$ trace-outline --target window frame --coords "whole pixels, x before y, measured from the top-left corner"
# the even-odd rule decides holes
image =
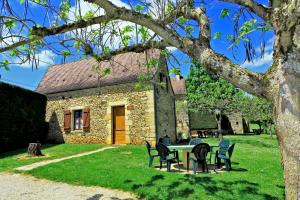
[[[73,129],[74,131],[83,130],[83,109],[74,109],[76,110],[72,110],[73,118]],[[76,128],[76,122],[77,118],[76,117],[76,113],[81,113],[81,115],[79,115],[79,122],[78,127],[80,128]]]

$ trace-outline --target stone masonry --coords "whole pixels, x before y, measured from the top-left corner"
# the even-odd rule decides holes
[[[49,121],[49,134],[48,139],[58,142],[75,143],[101,143],[112,144],[112,107],[125,105],[125,116],[126,144],[142,144],[145,139],[154,144],[156,140],[154,99],[153,86],[149,85],[148,90],[137,90],[134,83],[116,85],[94,88],[72,91],[50,94],[47,95],[48,98],[46,114],[46,121]],[[82,130],[73,130],[69,133],[64,133],[64,110],[72,110],[81,109],[88,106],[90,110],[90,132],[85,132]]]

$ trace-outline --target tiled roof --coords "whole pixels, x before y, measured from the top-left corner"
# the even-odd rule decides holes
[[[114,56],[110,61],[104,61],[100,63],[100,69],[110,68],[110,75],[100,77],[95,68],[98,64],[95,59],[91,58],[83,60],[56,65],[49,67],[36,90],[37,92],[45,94],[82,89],[126,83],[135,82],[137,81],[138,74],[142,72],[146,72],[146,68],[144,66],[147,58],[160,58],[160,50],[155,49],[147,50],[147,57],[145,53],[137,53],[131,52],[118,55]]]
[[[185,85],[185,79],[182,77],[176,76],[178,77],[175,77],[171,78],[171,82],[175,96],[176,95],[184,94],[186,90]]]

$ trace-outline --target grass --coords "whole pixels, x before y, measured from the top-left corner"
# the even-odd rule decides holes
[[[284,199],[284,193],[283,172],[280,162],[280,157],[278,145],[276,139],[270,140],[267,135],[262,135],[258,136],[228,136],[227,138],[236,143],[236,148],[233,154],[233,171],[215,174],[202,173],[187,175],[175,173],[160,172],[160,171],[147,166],[148,157],[145,146],[123,146],[116,149],[112,149],[86,156],[72,159],[38,168],[28,172],[32,175],[56,181],[60,181],[72,184],[90,186],[95,185],[127,191],[133,192],[140,197],[152,200],[161,199],[244,199],[254,200],[265,199]],[[217,144],[217,139],[206,139],[208,143]]]
[[[1,154],[0,155],[0,172],[3,171],[8,171],[12,170],[17,167],[34,163],[43,160],[48,160],[63,157],[80,153],[97,149],[103,146],[104,145],[94,144],[60,144],[56,145],[43,145],[42,148],[42,152],[45,156],[36,157],[32,157],[32,158],[26,156],[27,149],[22,149],[5,153]]]

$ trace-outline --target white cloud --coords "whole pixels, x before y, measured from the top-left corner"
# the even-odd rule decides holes
[[[50,50],[42,50],[41,52],[35,55],[35,56],[37,60],[38,66],[36,66],[40,68],[47,67],[54,64],[54,61],[57,55],[55,54]],[[28,61],[20,65],[18,65],[19,67],[30,68],[32,67],[32,63],[29,63]],[[12,63],[16,63],[21,62],[19,58],[16,58],[11,61]]]
[[[253,68],[251,69],[255,68],[262,67],[266,65],[269,66],[272,64],[273,60],[273,54],[272,52],[268,52],[267,54],[266,52],[263,58],[257,58],[252,61],[254,62],[246,62],[242,64],[242,67],[247,68]]]
[[[175,52],[173,51],[179,50],[175,47],[167,47],[167,49],[171,52]]]
[[[269,39],[266,43],[264,51],[267,52],[273,51],[274,41],[275,37],[273,37]],[[258,47],[254,50],[258,53],[262,52],[261,51],[260,47]]]

